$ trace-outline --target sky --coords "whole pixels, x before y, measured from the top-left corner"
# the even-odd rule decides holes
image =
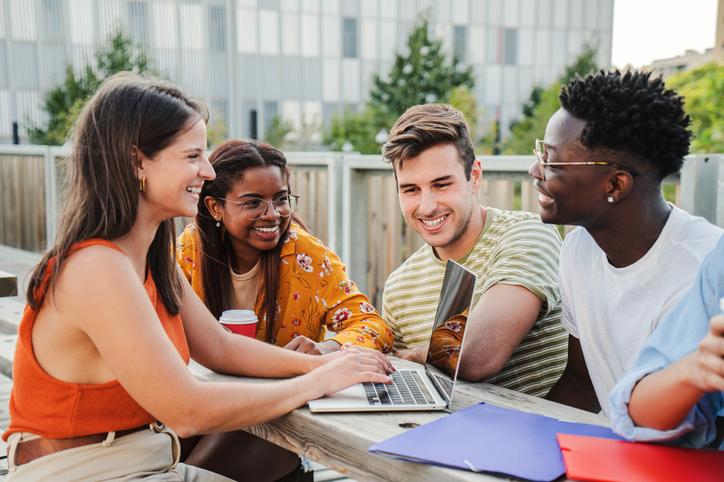
[[[630,63],[635,67],[650,64],[652,60],[678,56],[688,49],[700,51],[714,46],[718,0],[614,0],[614,11],[612,41],[612,65],[622,67]]]

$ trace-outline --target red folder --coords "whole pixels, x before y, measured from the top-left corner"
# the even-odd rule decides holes
[[[580,481],[631,482],[679,482],[686,481],[709,482],[724,482],[724,452],[720,451],[697,450],[584,436],[564,434],[558,434],[557,437],[562,453],[568,479]]]

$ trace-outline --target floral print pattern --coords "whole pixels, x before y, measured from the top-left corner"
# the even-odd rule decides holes
[[[277,297],[277,308],[278,316],[272,339],[279,346],[284,346],[297,336],[304,336],[319,342],[328,338],[328,332],[332,332],[332,339],[342,345],[350,343],[388,352],[392,349],[393,336],[392,332],[365,295],[359,292],[354,282],[347,277],[344,265],[336,254],[296,224],[292,224],[283,242],[279,271],[279,287]],[[196,293],[204,300],[203,282],[199,268],[201,259],[199,233],[193,224],[188,226],[179,238],[177,260]],[[255,311],[261,315],[257,328],[257,338],[264,340],[268,324],[264,309],[264,286],[262,285],[255,304]]]
[[[297,264],[306,272],[313,272],[312,262],[313,262],[312,258],[304,253],[300,253],[296,255]]]
[[[342,327],[343,323],[351,317],[352,313],[349,309],[345,308],[337,309],[333,315],[332,330],[337,331]]]

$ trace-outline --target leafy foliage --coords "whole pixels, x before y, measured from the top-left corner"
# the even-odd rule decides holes
[[[144,51],[133,46],[130,40],[124,36],[120,31],[110,37],[108,43],[97,51],[95,55],[95,66],[86,65],[78,75],[71,66],[67,66],[64,81],[45,95],[42,108],[48,115],[48,125],[27,125],[27,133],[34,144],[60,145],[65,142],[74,122],[86,101],[93,95],[104,79],[118,72],[129,71],[140,74],[152,72],[149,61]]]
[[[574,78],[576,74],[583,76],[599,69],[595,59],[597,51],[593,46],[586,45],[581,53],[572,64],[568,65],[561,76],[555,81],[545,88],[537,86],[532,89],[529,99],[523,106],[521,118],[511,123],[509,136],[505,143],[504,150],[505,154],[530,154],[536,138],[542,138],[549,118],[560,108],[558,97],[562,85],[566,84]]]
[[[460,85],[453,88],[450,92],[447,102],[452,106],[463,114],[469,129],[470,134],[474,142],[477,132],[477,124],[478,114],[477,101],[470,88],[466,85]]]
[[[474,123],[477,115],[471,92],[474,86],[474,80],[471,68],[462,69],[457,58],[448,61],[441,41],[430,36],[428,20],[421,19],[413,28],[408,38],[405,51],[396,53],[392,67],[386,76],[375,74],[372,79],[372,85],[369,95],[370,100],[362,112],[347,111],[342,115],[334,118],[324,135],[323,142],[331,148],[336,150],[341,149],[346,142],[352,144],[353,150],[363,153],[380,153],[380,145],[375,142],[375,135],[383,129],[389,130],[397,118],[408,108],[414,105],[434,102],[455,103],[466,115],[467,120]]]
[[[284,144],[285,138],[293,129],[291,123],[285,121],[279,116],[275,116],[271,121],[269,127],[265,131],[264,143],[265,142],[279,149],[282,149]]]
[[[344,144],[348,142],[352,145],[352,150],[366,154],[380,154],[381,146],[375,142],[375,136],[378,131],[369,109],[365,109],[359,112],[348,110],[342,115],[333,117],[328,128],[324,133],[323,142],[333,150],[340,151],[344,150]]]
[[[369,106],[376,124],[389,129],[397,118],[408,108],[414,105],[435,102],[449,102],[451,92],[455,87],[462,86],[472,89],[475,84],[471,68],[461,69],[457,57],[448,62],[440,40],[431,38],[427,20],[422,19],[413,29],[408,38],[405,53],[396,53],[393,65],[386,78],[377,74],[373,75]]]
[[[724,65],[715,63],[709,63],[694,69],[675,74],[666,80],[666,86],[684,97],[685,103],[685,110],[692,120],[691,129],[694,134],[694,138],[691,145],[691,153],[724,153],[724,122],[722,122],[722,112],[724,112]]]

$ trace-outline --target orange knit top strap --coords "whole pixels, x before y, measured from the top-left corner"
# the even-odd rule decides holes
[[[133,399],[117,380],[96,384],[69,383],[56,379],[43,370],[34,356],[31,334],[37,315],[37,311],[26,305],[19,327],[13,366],[13,385],[10,400],[10,422],[8,430],[2,435],[5,441],[12,432],[29,432],[48,438],[68,438],[98,433],[128,429],[152,422],[154,418]],[[144,285],[164,330],[185,363],[189,363],[189,349],[180,315],[169,315],[157,293],[153,278],[149,273]],[[36,292],[39,305],[42,305],[55,262],[52,258]],[[76,243],[71,249],[71,253],[92,245],[102,245],[121,251],[119,247],[106,240],[94,239]]]

